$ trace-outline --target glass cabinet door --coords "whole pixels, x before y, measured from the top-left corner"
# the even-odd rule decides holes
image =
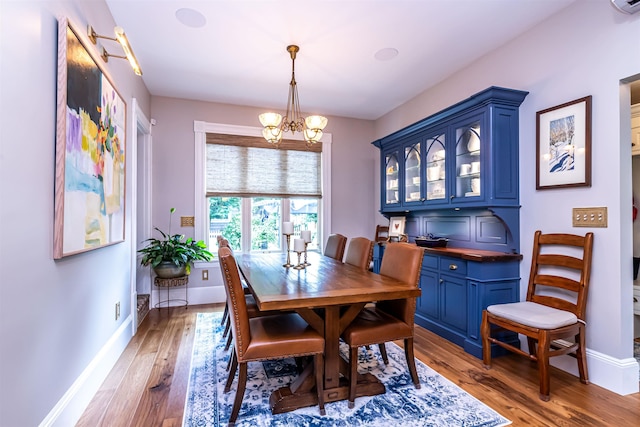
[[[415,202],[421,200],[421,191],[420,160],[421,159],[420,152],[420,143],[418,143],[405,147],[404,156],[405,164],[404,175],[405,183],[404,202]]]
[[[445,199],[446,195],[446,185],[445,156],[445,134],[443,133],[431,137],[426,140],[426,164],[424,169],[426,177],[426,200],[432,200]]]
[[[481,126],[479,120],[471,123],[467,126],[456,128],[455,132],[456,138],[456,157],[455,161],[456,167],[456,197],[463,198],[481,196],[482,191],[481,178]]]
[[[385,180],[386,196],[385,200],[387,205],[399,203],[399,163],[396,153],[392,153],[385,156]]]

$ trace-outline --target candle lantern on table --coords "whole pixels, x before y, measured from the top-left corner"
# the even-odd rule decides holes
[[[298,270],[305,269],[305,265],[301,262],[301,255],[303,251],[304,253],[305,247],[305,243],[304,239],[300,239],[296,238],[298,239],[294,239],[294,252],[296,252],[298,257],[298,263],[293,268]]]
[[[286,238],[287,252],[287,256],[286,263],[282,265],[284,266],[282,267],[291,267],[294,265],[290,263],[290,240],[294,230],[293,229],[293,223],[291,222],[283,222],[282,229],[283,236],[284,234]]]
[[[311,241],[311,231],[309,230],[302,230],[301,233],[301,238],[303,239],[304,243],[304,260],[303,265],[307,266],[311,265],[307,260],[307,247],[308,245]]]

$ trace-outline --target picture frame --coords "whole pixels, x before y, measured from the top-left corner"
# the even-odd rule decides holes
[[[537,147],[536,156],[536,190],[577,187],[591,187],[591,140],[592,96],[586,96],[536,113],[536,143]]]
[[[58,20],[57,95],[54,213],[54,260],[60,258],[123,242],[125,230],[125,199],[126,166],[125,159],[126,127],[126,104],[92,52],[86,46],[82,39],[65,16]]]
[[[405,229],[405,217],[392,217],[390,218],[388,235],[390,239],[393,238],[397,238],[401,237],[404,233]]]

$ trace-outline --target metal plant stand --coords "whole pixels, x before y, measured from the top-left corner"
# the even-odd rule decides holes
[[[188,276],[187,275],[175,278],[165,278],[155,277],[154,282],[155,286],[162,288],[166,288],[166,299],[162,300],[155,304],[155,308],[184,307],[188,306],[187,292],[188,286]],[[170,292],[171,288],[181,287],[184,286],[184,299],[170,298]]]

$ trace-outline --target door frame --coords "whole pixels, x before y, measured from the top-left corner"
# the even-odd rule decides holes
[[[132,330],[132,335],[136,334],[138,325],[137,306],[137,284],[139,279],[145,282],[145,287],[151,289],[151,273],[149,269],[141,270],[138,253],[139,245],[152,235],[151,217],[152,195],[152,127],[153,121],[148,119],[138,104],[137,100],[133,97],[132,104],[132,121],[135,130],[132,134],[131,141],[130,169],[131,185],[131,277],[130,288],[131,292]],[[138,231],[141,232],[142,239],[138,239]],[[153,308],[153,302],[150,298],[149,305]]]

